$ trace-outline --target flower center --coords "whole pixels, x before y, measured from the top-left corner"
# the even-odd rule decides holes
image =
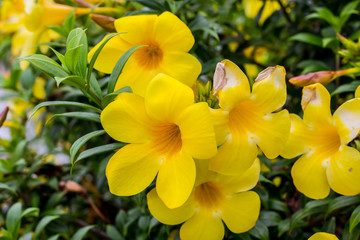
[[[158,67],[163,58],[163,53],[161,49],[158,45],[157,43],[152,43],[148,44],[144,44],[149,46],[141,48],[137,51],[136,50],[135,56],[139,64],[145,68],[150,70]]]
[[[262,126],[262,118],[260,114],[260,111],[258,111],[256,105],[251,102],[247,100],[245,100],[236,105],[230,112],[229,115],[229,124],[230,132],[240,133],[242,134],[245,132],[253,132],[257,129]]]
[[[176,124],[172,123],[165,122],[160,124],[155,127],[152,133],[154,137],[154,147],[161,155],[165,154],[167,155],[171,155],[176,153],[179,152],[182,146],[181,133],[179,128]]]
[[[225,196],[219,185],[213,182],[209,181],[201,184],[195,188],[195,199],[201,207],[210,210],[215,210],[219,208]]]
[[[331,156],[338,151],[340,146],[341,146],[341,142],[340,137],[335,127],[331,125],[325,125],[315,129],[313,133],[310,137],[310,146],[314,146],[313,147],[317,152],[323,154],[325,158],[326,157],[330,157]]]

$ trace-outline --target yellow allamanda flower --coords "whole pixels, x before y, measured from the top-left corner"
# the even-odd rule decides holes
[[[355,92],[355,98],[360,98],[360,86],[358,86]]]
[[[115,21],[115,27],[117,32],[124,32],[124,33],[112,38],[101,51],[95,64],[95,68],[100,71],[106,73],[111,73],[117,62],[124,52],[133,46],[142,45],[148,45],[136,51],[129,59],[125,65],[122,73],[117,81],[115,88],[116,90],[129,85],[135,93],[144,96],[146,88],[151,79],[159,73],[164,73],[184,83],[189,86],[193,85],[201,71],[201,65],[198,60],[187,52],[191,49],[194,43],[194,38],[189,28],[178,18],[173,14],[169,12],[165,12],[160,15],[143,15],[123,17]],[[89,59],[91,59],[96,49],[103,43],[101,42],[89,52]]]
[[[303,154],[295,163],[291,170],[291,174],[295,185],[298,190],[310,198],[317,199],[325,198],[330,193],[330,188],[343,195],[355,195],[360,193],[360,153],[354,148],[346,145],[359,135],[360,127],[360,99],[356,98],[348,101],[341,105],[332,115],[330,109],[330,95],[324,86],[319,83],[307,86],[303,89],[302,106],[304,114],[302,119],[295,114],[291,114],[291,133],[288,142],[281,155],[286,158],[293,158],[299,155]]]
[[[181,227],[180,232],[180,238],[189,240],[194,239],[219,240],[224,238],[224,228],[222,220],[231,232],[238,233],[245,232],[251,229],[254,225],[259,215],[260,207],[260,199],[257,193],[248,190],[252,189],[256,184],[258,180],[260,171],[260,164],[258,158],[249,169],[241,174],[236,176],[223,175],[208,171],[208,160],[197,161],[197,180],[193,192],[185,204],[178,208],[170,209],[161,201],[155,189],[151,190],[147,195],[148,206],[151,213],[157,220],[165,224],[176,225],[185,222]]]
[[[218,64],[214,77],[214,90],[219,100],[220,109],[214,109],[211,111],[215,122],[215,129],[217,133],[217,144],[222,144],[218,151],[218,153],[210,162],[210,170],[225,174],[236,174],[250,167],[258,154],[258,145],[268,159],[272,159],[278,156],[282,150],[288,137],[290,129],[290,120],[288,110],[283,110],[275,113],[271,113],[278,110],[285,104],[286,96],[285,69],[279,66],[268,68],[260,73],[255,81],[251,93],[248,79],[238,66],[227,59]]]
[[[158,74],[149,84],[144,98],[132,93],[121,93],[116,100],[108,105],[101,114],[101,122],[106,132],[113,138],[119,141],[130,143],[115,153],[107,165],[106,172],[110,190],[113,194],[124,196],[134,195],[145,189],[157,175],[156,185],[158,194],[169,208],[179,207],[186,201],[190,194],[194,185],[196,172],[193,158],[200,159],[207,159],[215,155],[217,150],[214,130],[208,106],[205,102],[194,104],[194,95],[191,88],[176,80],[164,74]]]
[[[322,232],[318,232],[311,236],[308,240],[338,240],[338,238],[333,234]]]
[[[264,7],[263,8],[260,19],[259,20],[259,25],[262,25],[265,21],[268,18],[276,11],[281,9],[281,7],[277,0],[269,0],[243,0],[243,2],[245,10],[245,15],[250,18],[255,18],[258,14],[262,7]],[[282,4],[286,4],[288,0],[281,0]]]

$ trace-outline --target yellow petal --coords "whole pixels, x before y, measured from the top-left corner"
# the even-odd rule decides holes
[[[324,160],[319,153],[316,153],[304,155],[297,160],[293,166],[291,170],[291,174],[294,182],[294,184],[299,191],[307,196],[307,197],[315,199],[322,199],[328,196],[330,189],[327,181],[326,174],[326,169],[323,165]]]
[[[232,109],[237,103],[244,99],[248,98],[250,95],[250,88],[248,79],[241,69],[235,64],[229,60],[224,60],[220,63],[224,64],[224,69],[225,73],[226,83],[224,87],[218,91],[217,95],[219,99],[219,104],[223,109],[228,110]]]
[[[298,115],[294,114],[290,114],[291,123],[290,134],[287,142],[280,155],[284,157],[289,159],[294,158],[299,155],[303,153],[304,153],[305,149],[309,144],[308,140],[310,136],[311,133],[309,128],[305,125],[303,121]]]
[[[110,159],[106,168],[106,176],[108,181],[110,192],[119,196],[127,196],[134,195],[142,191],[147,187],[148,187],[155,177],[159,169],[159,162],[158,157],[154,156],[153,151],[149,144],[129,144],[117,151]]]
[[[119,35],[114,37],[110,40],[107,43],[103,48],[98,56],[98,57],[95,63],[94,68],[102,72],[107,73],[111,73],[113,70],[117,62],[126,50],[127,50],[132,47],[132,45],[128,43],[121,38],[121,34]],[[103,42],[110,34],[107,34],[102,41],[92,48],[88,55],[88,61],[90,62],[95,52]],[[124,72],[126,69],[128,64],[132,61],[133,57],[132,55],[125,66],[124,67]]]
[[[42,77],[37,77],[35,80],[35,82],[32,88],[33,96],[38,99],[44,99],[46,97],[45,86],[46,84],[45,79],[41,78]]]
[[[285,68],[281,66],[277,66],[273,67],[269,67],[259,73],[258,77],[257,77],[253,86],[252,93],[251,97],[258,107],[260,111],[264,114],[272,112],[277,110],[281,108],[285,104],[286,98]]]
[[[190,203],[192,202],[187,202],[183,205],[178,208],[172,209],[170,209],[162,202],[154,187],[147,195],[147,200],[150,213],[159,221],[162,223],[170,225],[176,225],[181,223],[189,219],[194,213],[194,206]]]
[[[153,38],[155,21],[157,20],[158,16],[154,15],[138,15],[134,16],[128,16],[117,19],[114,23],[117,32],[124,32],[124,34],[121,34],[121,38],[127,42],[135,46],[140,45],[147,44]]]
[[[190,54],[183,52],[168,52],[164,51],[163,59],[162,60],[157,71],[160,73],[164,73],[191,87],[195,82],[201,71],[201,65],[199,61],[195,57]]]
[[[229,120],[229,112],[221,109],[211,109],[210,107],[210,112],[214,126],[215,134],[216,138],[216,142],[218,146],[224,143],[226,136],[229,132],[228,124]]]
[[[222,210],[222,218],[227,226],[232,232],[236,233],[240,233],[245,232],[249,230],[254,227],[259,215],[260,209],[260,199],[257,193],[251,191],[249,192],[245,192],[232,195],[227,197],[224,203]]]
[[[114,88],[115,91],[127,86],[131,87],[132,91],[136,94],[141,96],[145,96],[146,89],[150,81],[157,75],[157,71],[149,71],[145,69],[140,68],[136,63],[132,62],[128,62],[126,65],[126,70],[124,67],[124,70],[120,75],[116,83],[115,90]]]
[[[258,136],[259,139],[257,143],[266,156],[266,158],[273,159],[279,155],[284,148],[289,135],[290,129],[290,119],[289,114],[287,110],[279,111],[281,112],[265,115],[263,118],[264,122],[254,134]]]
[[[359,135],[360,129],[360,99],[353,99],[346,102],[339,107],[335,112],[333,116],[335,120],[336,124],[336,127],[340,136],[340,138],[343,144],[347,144],[350,142]]]
[[[171,51],[172,50],[188,52],[193,46],[195,41],[193,36],[190,30],[178,17],[173,14],[169,12],[164,12],[156,19],[154,33],[155,41],[158,42],[163,49]]]
[[[150,136],[150,129],[152,125],[152,121],[146,113],[145,106],[143,98],[131,93],[121,93],[115,101],[111,102],[101,113],[101,122],[106,132],[113,138],[119,141],[130,143],[140,143],[144,142],[148,140]]]
[[[40,36],[38,42],[38,44],[47,43],[51,41],[49,33],[49,31],[44,31]],[[47,45],[41,45],[39,46],[41,53],[46,54],[49,48],[49,46]]]
[[[191,156],[195,158],[202,159],[207,159],[212,157],[216,154],[217,150],[215,135],[211,119],[209,108],[206,102],[197,103],[190,106],[184,110],[176,121],[176,123],[179,127],[181,132],[182,145],[182,149]]]
[[[308,240],[338,240],[338,238],[333,234],[322,232],[318,232],[311,236]]]
[[[355,195],[360,193],[360,153],[355,149],[351,147],[346,146],[342,146],[340,149],[330,161],[330,164],[327,170],[327,178],[330,186],[334,191],[343,195]]]
[[[201,239],[212,240],[216,240],[223,239],[224,235],[224,227],[222,222],[220,218],[216,217],[211,213],[203,212],[205,211],[200,211],[188,220],[183,224],[180,230],[180,239],[193,240]]]
[[[195,182],[195,178],[196,172],[194,160],[190,156],[182,152],[167,157],[161,164],[156,183],[156,190],[159,196],[166,206],[171,209],[179,207],[184,204],[190,195],[192,191]]]
[[[167,121],[174,122],[175,120],[183,110],[194,103],[194,94],[190,87],[183,84],[175,79],[164,74],[158,74],[149,84],[145,96],[145,103],[146,109],[148,114],[154,118],[163,121]]]
[[[209,170],[217,172],[222,174],[229,175],[235,175],[248,169],[252,165],[256,158],[258,151],[255,142],[249,140],[245,134],[229,134],[224,144],[219,147],[217,155],[210,160]]]
[[[360,86],[358,86],[355,92],[355,98],[360,98]]]
[[[304,116],[303,117],[305,124],[310,125],[319,125],[326,124],[331,121],[330,102],[330,95],[327,90],[322,84],[316,83],[303,88],[303,93],[302,100],[301,104],[304,112]]]
[[[225,189],[226,187],[226,192],[230,193],[234,193],[247,191],[255,187],[259,179],[260,171],[260,160],[257,158],[251,167],[245,171],[233,176],[218,174],[216,180],[217,182],[221,182]]]

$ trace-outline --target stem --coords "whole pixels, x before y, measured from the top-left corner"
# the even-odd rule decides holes
[[[285,6],[282,4],[281,0],[277,0],[277,2],[278,2],[285,17],[288,23],[288,24],[292,24],[292,22],[289,15],[286,10]]]

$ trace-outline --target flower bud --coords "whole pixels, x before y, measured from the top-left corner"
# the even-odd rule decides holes
[[[110,17],[96,14],[90,14],[91,19],[97,24],[100,26],[105,30],[109,32],[116,32],[115,26],[114,24],[115,18]]]
[[[9,111],[9,107],[6,107],[0,114],[0,127],[2,126],[6,119],[8,111]]]

